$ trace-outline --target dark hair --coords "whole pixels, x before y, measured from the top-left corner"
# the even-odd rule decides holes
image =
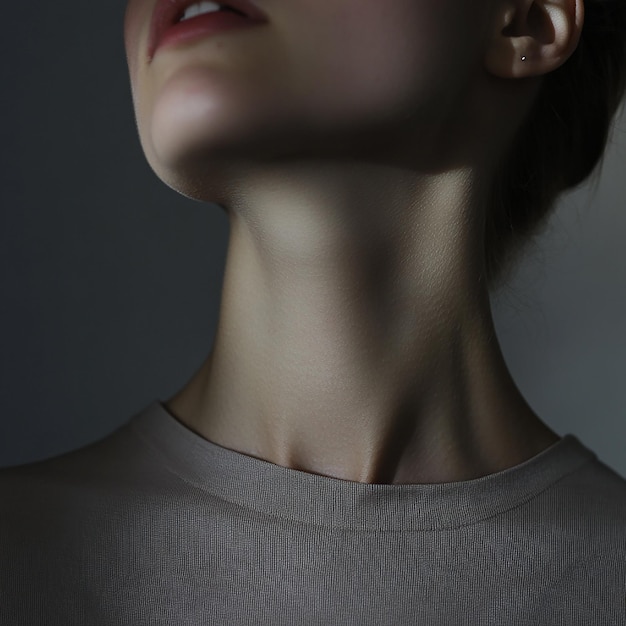
[[[532,107],[518,131],[512,146],[496,175],[485,232],[486,278],[490,288],[496,287],[509,271],[527,243],[540,232],[561,193],[582,183],[601,163],[614,121],[626,89],[626,0],[585,0],[585,18],[580,40],[576,50],[564,64],[545,77]]]

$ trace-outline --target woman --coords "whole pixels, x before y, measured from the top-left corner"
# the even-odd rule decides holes
[[[125,41],[139,138],[149,164],[163,182],[189,198],[220,204],[228,213],[231,229],[218,330],[211,353],[194,377],[171,399],[155,402],[102,441],[46,461],[3,470],[0,483],[7,508],[2,528],[4,615],[8,624],[520,624],[626,624],[626,483],[571,434],[560,438],[529,407],[508,372],[494,332],[488,294],[502,280],[525,242],[538,230],[560,192],[586,180],[599,161],[626,83],[625,0],[436,0],[232,1],[222,15],[195,15],[188,2],[129,0],[125,21]],[[198,12],[220,8],[203,2]]]

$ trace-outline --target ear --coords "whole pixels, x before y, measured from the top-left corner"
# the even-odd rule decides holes
[[[485,66],[490,73],[501,78],[519,78],[543,75],[555,70],[569,58],[578,45],[584,20],[584,7],[583,0],[496,0],[495,17],[485,57]]]

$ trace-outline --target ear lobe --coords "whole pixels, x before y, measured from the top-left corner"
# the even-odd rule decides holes
[[[576,48],[580,39],[584,18],[584,7],[583,0],[503,0],[497,8],[492,35],[485,54],[485,66],[488,72],[500,78],[520,78],[544,75],[555,70],[569,58]]]

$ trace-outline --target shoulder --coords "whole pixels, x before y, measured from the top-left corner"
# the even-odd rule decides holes
[[[596,457],[564,477],[556,483],[541,496],[540,501],[546,523],[556,527],[573,542],[581,542],[586,544],[590,552],[619,554],[626,564],[626,479]]]
[[[131,468],[136,446],[129,429],[120,428],[106,436],[75,449],[38,461],[0,468],[0,529],[7,531],[9,524],[17,533],[21,525],[33,526],[49,523],[54,519],[60,520],[77,514],[77,510],[89,508],[105,496],[111,501],[114,494],[122,495],[128,482],[132,476]]]

